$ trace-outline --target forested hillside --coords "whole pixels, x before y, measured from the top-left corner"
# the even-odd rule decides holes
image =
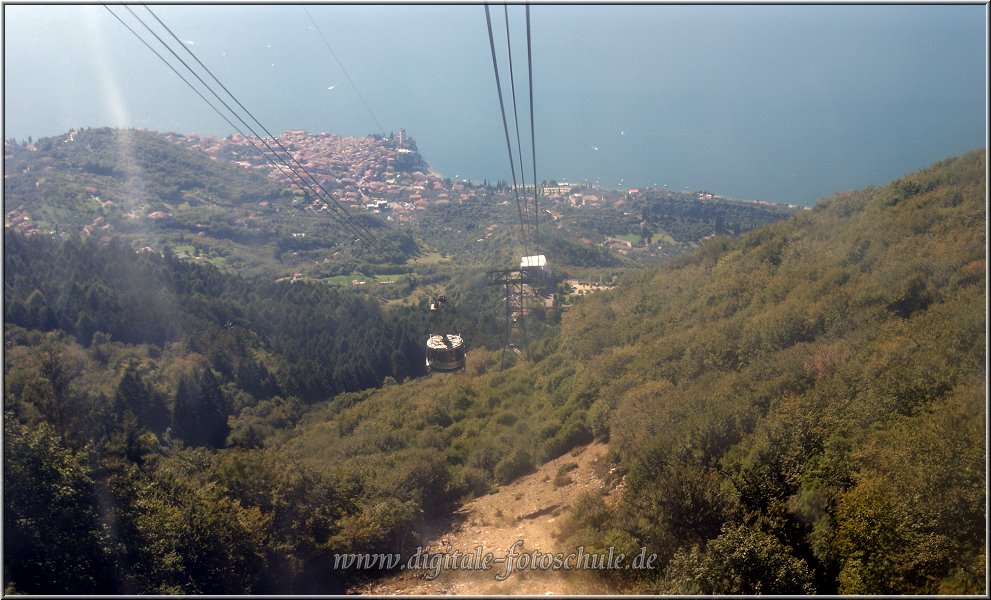
[[[122,242],[103,246],[92,240],[56,240],[12,234],[5,237],[4,321],[9,326],[70,335],[80,344],[92,348],[111,344],[144,345],[202,355],[208,365],[253,394],[282,393],[311,401],[324,399],[334,393],[377,385],[385,375],[400,379],[423,372],[415,366],[423,362],[418,340],[425,325],[414,321],[412,306],[391,318],[374,298],[321,284],[248,280],[221,273],[216,267],[134,250]]]
[[[587,419],[596,435],[607,437],[627,480],[623,502],[611,510],[595,497],[580,505],[572,543],[651,547],[667,564],[662,576],[634,583],[642,590],[669,593],[980,593],[985,589],[986,155],[983,151],[944,161],[885,187],[826,198],[814,210],[732,240],[718,239],[669,266],[631,277],[622,293],[592,297],[564,319],[558,352],[545,362],[585,380],[596,377],[603,383],[585,388],[594,397]]]
[[[228,494],[252,494],[252,484],[223,486],[209,467],[215,460],[239,461],[239,449],[259,448],[272,433],[293,428],[307,403],[423,373],[424,306],[383,309],[377,299],[322,284],[248,280],[224,274],[210,264],[196,264],[133,249],[126,244],[6,234],[4,250],[4,491],[5,587],[15,592],[216,592],[341,590],[340,577],[316,568],[332,545],[327,538],[343,516],[358,511],[360,492],[316,479],[267,453],[251,471],[260,486],[254,499],[242,501]],[[259,498],[272,498],[276,505],[258,505]]]
[[[502,371],[500,352],[472,346],[466,372],[403,380],[419,372],[420,306],[383,308],[374,300],[316,284],[260,282],[117,244],[5,236],[4,471],[4,583],[6,592],[340,593],[366,573],[333,570],[335,552],[410,552],[430,523],[449,514],[464,497],[481,494],[598,437],[609,442],[625,494],[617,505],[590,494],[574,504],[561,546],[658,553],[656,571],[612,573],[628,591],[678,593],[982,593],[985,588],[985,417],[986,157],[983,151],[948,160],[884,187],[827,198],[814,209],[734,238],[715,238],[687,257],[626,275],[618,290],[583,298],[560,318],[535,319],[529,361],[512,358]],[[499,300],[465,286],[456,318],[480,331]]]
[[[360,211],[356,217],[366,227],[377,232],[387,250],[376,253],[353,247],[351,233],[327,212],[313,210],[311,197],[300,190],[275,184],[261,171],[240,167],[231,162],[219,160],[169,141],[163,135],[144,130],[96,128],[38,140],[32,144],[6,141],[4,193],[8,223],[29,232],[88,237],[105,241],[121,237],[135,247],[148,247],[161,254],[167,250],[232,271],[278,277],[301,270],[335,275],[362,266],[401,263],[418,249],[409,234],[386,230],[384,222]],[[336,262],[324,261],[335,252],[341,252]]]
[[[304,463],[372,473],[379,490],[404,489],[413,507],[437,506],[443,489],[484,491],[489,484],[504,482],[595,437],[609,440],[625,492],[618,506],[593,495],[577,501],[562,546],[602,550],[612,546],[632,557],[643,546],[660,557],[660,568],[649,573],[612,572],[629,591],[676,593],[974,593],[984,590],[985,456],[985,152],[977,152],[939,164],[884,187],[827,198],[814,210],[734,239],[716,239],[683,260],[625,278],[618,291],[589,297],[564,316],[560,333],[531,348],[536,362],[494,372],[494,356],[476,353],[467,378],[419,381],[337,401],[316,411],[281,446]]]

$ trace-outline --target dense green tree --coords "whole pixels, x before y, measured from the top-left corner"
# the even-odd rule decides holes
[[[696,547],[689,551],[680,551],[670,564],[660,591],[667,594],[791,594],[810,594],[814,591],[812,573],[803,560],[795,556],[773,536],[752,527],[742,525],[724,527],[721,534],[706,544],[703,551]]]
[[[29,429],[8,413],[4,416],[4,585],[13,582],[18,592],[38,594],[66,594],[93,593],[106,589],[111,579],[111,565],[104,547],[104,537],[95,503],[95,487],[85,459],[64,447],[46,422]]]
[[[144,382],[138,364],[134,361],[130,361],[125,369],[113,400],[115,412],[119,420],[123,418],[125,413],[129,412],[135,417],[137,426],[159,433],[163,432],[169,423],[168,409],[164,401],[158,393]]]
[[[223,488],[195,480],[195,473],[188,473],[186,467],[168,462],[156,472],[154,485],[146,487],[136,501],[140,509],[136,522],[136,528],[143,541],[143,548],[149,555],[149,562],[142,566],[147,569],[146,582],[154,587],[143,591],[158,593],[234,593],[245,594],[253,592],[266,566],[265,547],[268,519],[255,507],[246,507],[224,495]]]
[[[202,442],[204,438],[202,433],[203,427],[200,414],[200,405],[196,383],[188,376],[180,375],[174,396],[171,423],[172,435],[182,440],[188,444],[195,445]]]

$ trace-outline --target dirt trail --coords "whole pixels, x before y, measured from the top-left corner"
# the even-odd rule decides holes
[[[424,550],[432,554],[447,553],[475,554],[480,545],[479,557],[491,552],[496,562],[507,555],[515,542],[522,540],[516,554],[550,553],[564,551],[558,538],[566,512],[581,492],[603,490],[609,467],[606,457],[607,445],[594,442],[574,455],[570,453],[542,466],[535,472],[499,488],[496,492],[470,501],[460,509],[454,524],[427,534]],[[434,579],[426,579],[430,571],[400,571],[373,583],[360,586],[349,592],[381,595],[398,594],[463,594],[482,595],[511,594],[545,595],[617,593],[594,574],[571,570],[527,570],[514,572],[500,582],[496,577],[506,572],[506,561],[492,563],[488,569],[445,569]],[[556,485],[555,480],[561,467],[569,463],[578,464],[561,477]],[[614,501],[622,491],[619,487],[610,490],[607,502]]]

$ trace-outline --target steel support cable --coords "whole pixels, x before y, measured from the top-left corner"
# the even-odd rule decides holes
[[[103,7],[109,11],[114,17],[167,66],[195,93],[237,132],[247,139],[261,156],[268,160],[272,165],[280,170],[283,174],[288,176],[284,168],[279,165],[271,157],[266,154],[264,150],[255,143],[252,137],[244,133],[242,129],[239,127],[207,98],[188,80],[163,56],[156,50],[132,28],[106,5]],[[306,191],[299,182],[293,182],[301,191],[306,192]]]
[[[339,209],[345,213],[345,218],[350,221],[359,232],[363,230],[365,235],[374,239],[374,236],[366,229],[361,226],[333,197],[305,167],[299,163],[289,150],[260,121],[237,98],[213,73],[196,55],[192,50],[188,48],[170,28],[146,5],[145,10],[169,33],[176,42],[186,50],[189,54],[200,66],[234,101],[272,140],[296,165],[299,169],[305,173],[316,186],[336,204]],[[257,137],[264,142],[264,138],[242,119],[238,115],[238,119]],[[206,86],[215,97],[222,102],[224,102],[214,90],[205,82],[197,76],[201,83]],[[266,142],[265,146],[268,148],[285,163],[286,161],[273,149]],[[179,56],[175,57],[187,67],[195,76],[195,73]],[[286,164],[298,177],[302,178],[295,169]],[[313,195],[319,198],[320,194],[313,190],[313,186],[309,186],[313,191]],[[236,115],[237,113],[228,106],[229,110]],[[153,31],[151,35],[155,35]],[[227,106],[225,102],[223,106]]]
[[[129,7],[125,6],[135,19],[139,22],[192,74],[199,80],[201,84],[205,87],[247,128],[278,158],[283,162],[286,168],[281,167],[257,145],[254,141],[232,122],[215,106],[208,100],[160,54],[151,47],[141,36],[105,5],[105,8],[168,66],[198,95],[226,121],[252,144],[258,152],[292,181],[292,177],[287,174],[284,169],[288,169],[300,180],[292,182],[305,194],[308,187],[310,193],[319,198],[319,193],[291,168],[279,154],[239,116],[186,62],[182,60],[168,44],[159,36],[138,16]],[[348,213],[343,215],[332,213],[341,225],[349,228],[360,237],[364,235],[361,230],[347,222]]]
[[[490,13],[488,3],[484,5],[494,72],[497,86],[497,90],[504,129],[505,137],[509,158],[514,187],[514,192],[520,219],[521,233],[521,241],[524,247],[524,251],[528,254],[528,247],[527,243],[522,210],[519,200],[517,182],[511,144],[509,136],[508,125],[506,117],[497,63]]]
[[[517,104],[515,90],[515,80],[512,57],[510,28],[509,28],[508,5],[504,5],[504,9],[507,41],[507,50],[511,89],[512,104],[513,108],[515,129],[517,141],[517,152],[521,169],[520,175],[521,179],[521,185],[523,189],[523,216],[528,233],[527,237],[532,240],[532,236],[529,233],[530,229],[529,204],[526,193],[525,178],[525,173],[519,129]],[[531,255],[528,249],[526,256]]]
[[[349,222],[353,230],[361,237],[368,237],[380,250],[385,250],[371,232],[363,226],[341,205],[333,197],[313,175],[306,170],[284,146],[238,99],[213,73],[176,35],[149,7],[144,7],[152,16],[187,52],[200,66],[224,91],[279,147],[293,162],[337,207],[343,215],[341,218]],[[298,172],[285,161],[254,129],[238,116],[239,120],[255,135],[301,180],[305,182]],[[170,52],[192,72],[203,85],[207,87],[231,112],[237,116],[236,112],[227,105],[212,88],[205,82],[180,58],[169,48]],[[164,46],[168,47],[146,24],[145,26]],[[318,199],[321,195],[313,190],[313,186],[309,186]]]
[[[248,136],[214,105],[197,90],[195,86],[177,71],[173,65],[158,52],[132,28],[107,6],[103,6],[147,47],[167,65],[171,69],[198,95],[226,121],[243,136],[250,141],[257,151],[284,174],[288,176],[283,169],[269,156]],[[251,129],[237,113],[226,104],[182,59],[178,57],[172,49],[139,17],[132,11],[129,7],[125,6],[135,19],[139,22],[167,49],[205,86],[209,89],[220,102],[239,120],[248,128]],[[305,193],[307,192],[303,186],[307,183],[301,177],[299,182],[293,182]],[[360,231],[357,230],[342,219],[338,217],[339,222],[344,226],[352,228],[360,237]],[[315,196],[319,196],[311,186],[308,186]],[[277,154],[266,144],[266,145],[277,157]],[[256,136],[264,143],[263,139],[255,133]],[[286,168],[291,168],[286,165]]]
[[[342,62],[333,50],[326,38],[313,18],[307,7],[304,5],[302,6],[314,28],[333,57],[338,64],[357,95],[373,120],[381,133],[385,138],[385,132],[363,96],[358,89],[356,85]]]
[[[534,236],[535,254],[540,254],[539,243],[539,216],[537,185],[535,137],[534,112],[533,91],[533,77],[531,43],[530,6],[528,3],[525,8],[526,18],[527,42],[527,50],[529,85],[529,99],[531,134],[531,154],[533,169],[534,195]]]

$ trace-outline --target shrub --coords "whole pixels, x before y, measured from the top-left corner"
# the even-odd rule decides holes
[[[503,459],[495,466],[494,473],[496,479],[499,484],[504,485],[509,483],[518,477],[533,471],[533,462],[532,458],[528,452],[521,448],[517,448],[508,456]]]

